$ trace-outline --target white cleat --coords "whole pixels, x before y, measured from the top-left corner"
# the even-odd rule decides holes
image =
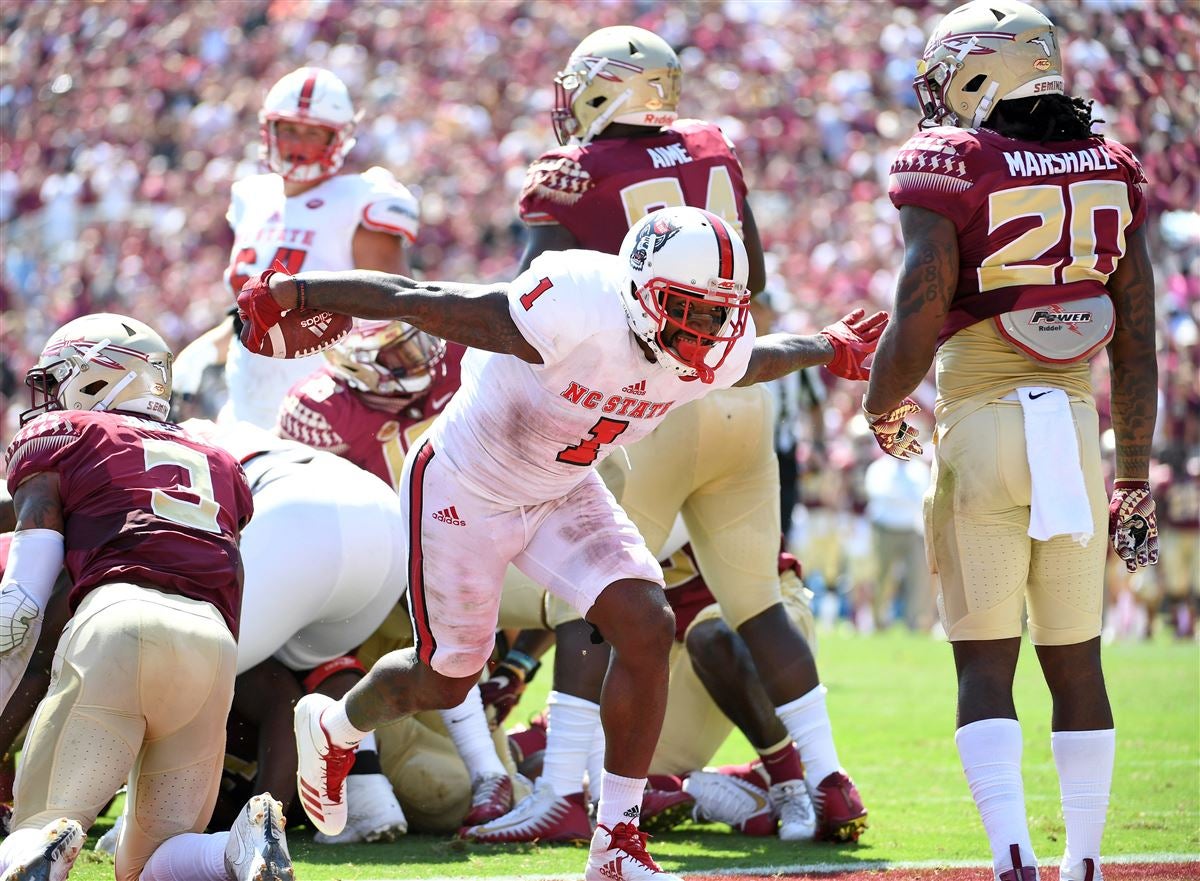
[[[684,790],[695,798],[694,819],[699,822],[721,822],[752,836],[774,835],[776,831],[776,816],[767,790],[741,777],[712,771],[694,771],[684,781]]]
[[[1103,881],[1103,875],[1098,860],[1091,858],[1084,858],[1081,862],[1069,866],[1065,864],[1060,866],[1060,881]]]
[[[355,750],[334,746],[320,721],[323,711],[336,702],[330,697],[315,693],[304,696],[296,705],[294,716],[294,730],[297,748],[297,792],[306,814],[318,831],[327,835],[338,835],[347,823],[346,778],[354,763]]]
[[[319,831],[314,836],[314,842],[324,845],[386,841],[390,842],[405,834],[408,829],[407,821],[390,782],[384,774],[353,774],[346,779],[345,790],[348,809],[346,825],[340,833],[331,836]]]
[[[84,843],[86,836],[78,822],[67,818],[60,818],[43,827],[41,834],[0,877],[0,881],[65,881]]]
[[[252,796],[231,826],[224,857],[227,874],[232,881],[294,881],[294,873],[284,831],[285,823],[281,804],[268,793]]]
[[[592,839],[583,881],[683,881],[679,877],[663,871],[646,852],[645,842],[647,837],[637,827],[627,823],[618,823],[610,830],[601,824],[597,826]]]
[[[101,836],[97,841],[94,847],[95,851],[109,854],[111,856],[115,856],[120,834],[124,823],[124,816],[122,812],[116,819],[112,827]]]
[[[817,825],[816,812],[806,785],[803,779],[796,779],[773,784],[768,791],[770,801],[780,821],[778,832],[779,839],[785,841],[811,841],[815,836]]]

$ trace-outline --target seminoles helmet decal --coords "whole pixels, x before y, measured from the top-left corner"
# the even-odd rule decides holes
[[[953,10],[942,18],[927,43],[913,84],[923,116],[921,129],[944,125],[975,129],[985,122],[999,101],[1043,94],[1063,94],[1065,89],[1061,57],[1053,25],[1045,15],[1019,0],[977,0]]]
[[[163,339],[151,328],[139,321],[122,315],[102,313],[76,319],[61,327],[45,344],[36,366],[28,371],[25,381],[31,392],[31,408],[22,412],[20,420],[24,424],[44,412],[55,410],[118,410],[139,414],[160,421],[167,420],[172,384],[172,353]]]
[[[681,67],[676,53],[661,37],[645,29],[629,26],[615,26],[597,30],[584,39],[572,53],[566,67],[555,77],[556,101],[552,121],[557,139],[562,146],[573,139],[586,145],[612,122],[660,128],[676,121],[681,89]]]

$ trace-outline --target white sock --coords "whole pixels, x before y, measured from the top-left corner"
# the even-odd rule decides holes
[[[359,730],[348,719],[343,698],[328,706],[323,712],[320,721],[334,745],[347,749],[356,747],[370,732]]]
[[[639,825],[641,806],[647,781],[645,778],[636,779],[619,776],[606,771],[602,771],[599,805],[597,811],[597,824],[612,829],[619,823],[631,823],[635,826]]]
[[[597,726],[594,732],[592,741],[587,760],[587,799],[593,803],[598,803],[603,773],[606,745],[605,733],[602,726]]]
[[[1013,869],[1010,846],[1019,845],[1023,866],[1037,867],[1028,829],[1021,772],[1021,761],[1023,744],[1020,724],[1017,720],[992,718],[971,723],[956,730],[955,739],[965,775],[982,820],[992,850],[994,869],[997,874]]]
[[[547,745],[544,753],[542,778],[548,781],[557,795],[562,796],[581,792],[589,755],[595,731],[601,726],[599,705],[575,696],[551,690],[547,703]]]
[[[26,850],[35,847],[42,839],[42,828],[25,828],[13,832],[0,842],[0,873],[6,871],[14,862],[23,857]]]
[[[225,847],[229,836],[228,831],[213,834],[183,833],[169,838],[157,848],[142,870],[140,881],[230,881],[224,862]]]
[[[825,700],[826,688],[821,684],[797,699],[776,708],[776,713],[796,745],[805,769],[805,779],[811,794],[828,775],[841,768],[834,742]]]
[[[1115,750],[1115,729],[1051,732],[1052,751],[1060,782],[1061,799],[1066,835],[1066,845],[1062,865],[1066,869],[1081,864],[1084,858],[1092,858],[1099,865],[1100,849],[1110,796]]]
[[[480,776],[505,775],[506,771],[497,753],[483,708],[479,687],[472,687],[467,696],[456,708],[440,710],[440,715],[468,771],[469,779],[473,781]]]

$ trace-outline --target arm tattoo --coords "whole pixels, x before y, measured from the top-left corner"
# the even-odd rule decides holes
[[[344,272],[304,272],[309,308],[323,309],[364,318],[403,320],[438,337],[483,350],[516,355],[524,360],[539,364],[542,358],[521,334],[509,312],[506,284],[480,285],[452,282],[418,281],[402,276],[359,270]]]
[[[1144,478],[1148,476],[1149,457],[1157,411],[1157,367],[1155,337],[1155,305],[1153,275],[1143,229],[1130,233],[1128,250],[1107,283],[1114,300],[1116,325],[1113,338],[1108,348],[1112,371],[1111,386],[1112,418],[1116,440],[1117,477]]]
[[[64,519],[59,491],[59,477],[57,473],[48,471],[36,474],[26,479],[17,489],[13,497],[17,518],[16,529],[50,529],[62,533],[65,529]]]
[[[936,350],[938,336],[945,321],[958,283],[959,263],[957,229],[949,219],[932,211],[908,206],[900,209],[905,246],[904,266],[897,283],[892,319],[881,338],[874,358],[866,401],[871,413],[887,413],[914,391],[928,372]]]
[[[767,335],[756,340],[746,372],[734,385],[745,386],[778,378],[808,366],[823,365],[831,362],[834,352],[832,344],[822,335],[800,335],[780,333]]]

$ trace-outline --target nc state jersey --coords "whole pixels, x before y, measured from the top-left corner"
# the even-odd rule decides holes
[[[562,497],[617,445],[631,444],[649,434],[671,410],[714,389],[729,387],[744,375],[755,342],[752,321],[708,384],[683,379],[647,359],[629,326],[619,294],[628,277],[619,257],[590,251],[545,252],[509,286],[509,312],[523,336],[541,354],[543,364],[531,364],[513,356],[468,349],[462,363],[462,386],[430,431],[435,445],[482,497],[513,506],[537,504]]]
[[[561,224],[573,234],[581,248],[616,254],[626,231],[640,218],[662,207],[697,206],[715,213],[741,230],[743,205],[747,191],[742,169],[731,144],[716,125],[698,120],[679,120],[654,136],[594,141],[584,146],[570,146],[549,150],[530,166],[519,202],[519,215],[527,225]],[[624,217],[623,225],[611,221]]]
[[[225,279],[234,297],[248,279],[257,276],[279,261],[292,274],[305,270],[338,271],[355,268],[352,247],[355,232],[361,227],[414,239],[420,226],[417,199],[386,170],[377,166],[362,174],[333,176],[298,196],[286,197],[283,179],[277,174],[254,175],[234,183],[227,218],[236,237]],[[227,383],[230,388],[229,417],[268,429],[274,426],[277,410],[289,387],[325,363],[319,355],[293,359],[270,358],[249,353],[239,343],[231,346],[227,368]]]
[[[10,492],[32,475],[49,471],[57,473],[65,522],[65,565],[74,584],[68,600],[72,611],[95,586],[110,582],[135,582],[213,604],[236,636],[241,602],[239,535],[253,511],[249,487],[239,464],[229,453],[194,438],[178,426],[124,414],[83,411],[57,411],[41,415],[18,432],[6,454]]]
[[[327,366],[292,389],[281,407],[277,429],[280,435],[318,449],[329,451],[372,473],[394,488],[398,487],[406,453],[447,405],[458,389],[460,382],[460,365],[465,349],[457,343],[448,343],[444,357],[426,393],[410,405],[398,411],[375,409],[364,395],[350,388]]]
[[[940,339],[980,320],[1018,309],[1106,294],[1105,283],[1125,251],[1127,233],[1143,224],[1147,213],[1142,188],[1146,181],[1139,162],[1127,148],[1111,140],[1092,138],[1078,141],[1043,143],[1013,140],[986,129],[970,130],[942,127],[915,134],[900,150],[891,168],[889,194],[895,206],[916,205],[949,217],[958,229],[960,272],[958,287]]]

